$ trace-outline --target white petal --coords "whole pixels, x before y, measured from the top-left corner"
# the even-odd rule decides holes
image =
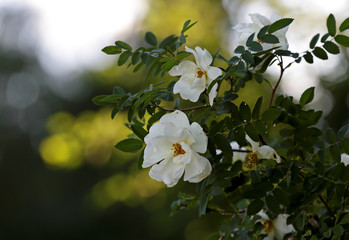
[[[344,153],[342,154],[341,155],[341,161],[346,167],[349,163],[349,155],[345,153]]]
[[[259,160],[260,159],[270,159],[274,160],[278,163],[282,162],[280,157],[273,148],[270,147],[266,145],[262,145],[264,146],[259,147],[257,151]]]
[[[257,13],[253,13],[255,14],[249,14],[250,18],[251,18],[252,22],[260,26],[261,27],[271,24],[271,21],[269,19],[262,15]]]
[[[214,99],[217,95],[217,93],[218,83],[215,83],[211,89],[211,91],[209,93],[209,102],[212,107]]]
[[[153,166],[149,172],[150,177],[158,181],[163,182],[168,186],[166,187],[171,187],[177,184],[179,180],[183,174],[184,170],[184,165],[182,164],[178,164],[174,163],[172,158],[170,158],[162,161],[158,164],[154,165]]]
[[[276,21],[281,19],[281,18],[277,13],[273,12],[270,18],[271,23],[277,22]]]
[[[262,210],[256,214],[259,215],[262,219],[269,220],[269,218],[264,211],[265,210]]]
[[[278,239],[282,240],[284,236],[285,235],[287,234],[295,231],[293,225],[287,225],[287,217],[290,215],[284,214],[279,214],[273,221],[273,223],[275,230],[274,229],[275,234],[275,238]]]
[[[159,137],[152,139],[152,141],[146,145],[144,152],[144,160],[142,166],[144,168],[146,168],[152,165],[157,163],[162,160],[172,155],[171,149],[172,145],[172,143],[168,142],[165,137]]]
[[[233,163],[239,160],[244,161],[246,157],[247,153],[243,152],[236,152],[236,150],[233,154],[233,161],[232,161]]]
[[[267,236],[262,239],[264,240],[274,240],[274,236],[275,232],[273,230],[272,232],[267,235]],[[283,240],[281,239],[276,239],[279,240]]]
[[[185,60],[180,63],[180,64],[175,66],[169,71],[169,75],[172,76],[178,76],[183,75],[183,73],[191,72],[195,72],[197,68],[197,66],[194,62],[186,60]]]
[[[238,32],[251,32],[251,29],[255,27],[255,24],[253,23],[240,23],[236,25],[232,28],[232,29]]]
[[[251,139],[248,135],[246,135],[246,139],[250,144],[252,148],[252,152],[257,152],[259,146],[259,142],[256,142]]]
[[[207,74],[209,79],[208,84],[209,84],[218,77],[222,75],[222,70],[217,67],[209,67],[207,71]]]
[[[160,136],[164,136],[164,134],[165,124],[163,124],[159,122],[156,123],[150,127],[149,132],[145,137],[144,140],[145,143],[148,144],[152,141],[153,138]]]
[[[205,158],[201,156],[196,153],[194,153],[190,162],[185,168],[184,181],[188,181],[194,183],[195,183],[199,182],[205,178],[211,173],[212,169],[212,167],[209,161]]]
[[[194,55],[197,65],[201,68],[205,70],[206,70],[207,66],[209,66],[212,62],[212,57],[210,53],[205,49],[203,50],[198,46],[196,47],[195,48],[196,51],[194,51],[194,50],[187,47],[186,46],[186,51],[191,53]]]
[[[189,100],[193,102],[199,101],[198,100],[201,94],[205,89],[205,82],[203,81],[201,82],[195,81],[194,82],[195,78],[190,78],[184,75],[183,75],[179,81],[174,85],[173,93],[175,94],[179,93],[182,98],[186,100]],[[193,86],[196,85],[196,87]]]
[[[204,153],[206,152],[207,148],[208,139],[202,128],[197,122],[193,122],[190,126],[189,129],[191,133],[195,140],[195,141],[191,146],[191,147],[195,152]]]
[[[189,126],[189,121],[185,113],[184,113],[181,111],[177,110],[173,112],[168,114],[163,115],[160,120],[160,123],[170,123],[174,124],[177,128],[177,129],[188,128]]]

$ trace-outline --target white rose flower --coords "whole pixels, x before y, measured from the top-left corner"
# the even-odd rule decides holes
[[[186,47],[186,51],[191,53],[195,56],[196,65],[194,62],[186,60],[175,66],[169,71],[169,75],[174,76],[181,76],[174,86],[173,92],[176,94],[179,93],[182,98],[189,101],[196,102],[199,98],[200,94],[205,91],[211,83],[213,81],[222,74],[222,70],[217,67],[210,66],[213,60],[211,55],[206,49],[202,50],[198,45],[194,50]],[[218,85],[216,82],[209,93],[209,100],[211,107],[213,104],[213,100],[217,95],[217,91]]]
[[[275,13],[273,13],[269,19],[257,13],[253,13],[255,14],[249,14],[250,17],[252,21],[252,23],[240,23],[233,27],[234,30],[240,33],[240,36],[237,42],[237,45],[240,45],[245,46],[246,42],[248,38],[251,34],[255,33],[255,35],[254,40],[257,41],[257,35],[260,30],[265,26],[269,25],[282,18]],[[260,42],[263,48],[263,50],[266,50],[279,46],[281,47],[278,49],[287,50],[288,48],[288,43],[285,35],[288,29],[288,25],[287,27],[281,29],[271,34],[276,35],[277,39],[278,37],[279,43],[275,44],[271,44]]]
[[[344,153],[342,154],[341,155],[341,161],[346,167],[349,163],[349,155],[345,153]]]
[[[194,122],[190,125],[187,117],[183,112],[176,110],[175,112],[162,116],[159,122],[155,123],[149,130],[149,134],[144,139],[146,145],[144,153],[144,161],[141,167],[146,168],[152,166],[149,173],[150,177],[158,181],[164,182],[169,187],[176,185],[184,172],[184,181],[195,183],[199,182],[208,176],[211,172],[212,168],[208,159],[199,155],[198,153],[205,153],[207,149],[207,145],[208,139],[200,125],[196,122]]]
[[[287,220],[288,214],[279,214],[275,219],[271,220],[270,221],[269,217],[262,211],[257,214],[263,219],[259,220],[263,225],[263,229],[261,233],[263,234],[267,234],[267,237],[264,238],[264,240],[274,240],[274,239],[278,240],[282,240],[286,234],[293,232],[295,232],[293,225],[287,225]]]
[[[278,163],[280,163],[281,159],[274,149],[267,145],[259,146],[259,142],[256,142],[251,139],[247,134],[246,136],[246,140],[250,143],[252,152],[244,153],[246,152],[234,152],[233,161],[234,162],[238,160],[246,161],[245,162],[245,166],[250,168],[255,166],[258,164],[258,160],[261,159],[270,159],[274,160]],[[239,149],[241,148],[240,147],[236,142],[233,142],[232,148],[234,149],[247,150],[244,148]]]

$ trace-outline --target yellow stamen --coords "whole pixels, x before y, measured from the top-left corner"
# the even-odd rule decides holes
[[[250,168],[251,168],[255,167],[258,163],[258,158],[257,153],[253,152],[250,152],[249,154],[248,152],[245,158],[245,164],[244,162],[245,167]]]
[[[198,78],[202,78],[205,74],[205,72],[200,69],[197,71],[197,76]]]
[[[182,148],[181,144],[177,143],[175,144],[173,144],[172,149],[173,151],[173,155],[174,157],[179,155],[187,153],[182,149]]]
[[[272,232],[274,228],[273,223],[271,220],[264,220],[263,222],[263,226],[264,230],[267,234]]]

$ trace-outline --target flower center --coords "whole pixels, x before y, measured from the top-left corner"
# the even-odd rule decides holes
[[[245,167],[250,168],[251,168],[255,167],[258,163],[258,158],[257,153],[253,152],[251,152],[247,154],[245,158],[245,164],[244,162]]]
[[[265,43],[261,41],[262,40],[257,39],[257,42],[261,44]]]
[[[263,223],[263,227],[265,232],[268,234],[272,232],[274,228],[273,223],[271,220],[264,220]]]
[[[173,144],[172,148],[173,152],[173,156],[175,157],[179,155],[187,153],[182,149],[182,148],[181,144],[177,143]]]
[[[206,73],[200,69],[198,69],[197,73],[197,77],[200,78],[202,78],[205,74],[206,76]]]

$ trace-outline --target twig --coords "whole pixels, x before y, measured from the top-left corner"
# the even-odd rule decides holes
[[[232,149],[232,151],[237,152],[249,153],[253,151],[248,150],[238,149]]]
[[[211,107],[207,105],[196,106],[185,108],[180,108],[176,109],[170,108],[166,108],[159,105],[152,101],[151,104],[152,106],[157,107],[160,109],[164,110],[165,111],[169,111],[171,112],[176,110],[185,111],[190,111],[204,108]]]
[[[248,210],[244,209],[237,211],[231,210],[221,209],[207,208],[207,210],[206,208],[207,212],[216,212],[222,215],[231,215],[244,213]]]
[[[283,61],[281,56],[280,59],[280,64],[279,62],[280,70],[280,75],[278,80],[275,86],[273,87],[271,96],[269,104],[269,108],[271,106],[275,95],[277,89],[280,83],[283,76],[283,74],[286,68],[283,67]]]

